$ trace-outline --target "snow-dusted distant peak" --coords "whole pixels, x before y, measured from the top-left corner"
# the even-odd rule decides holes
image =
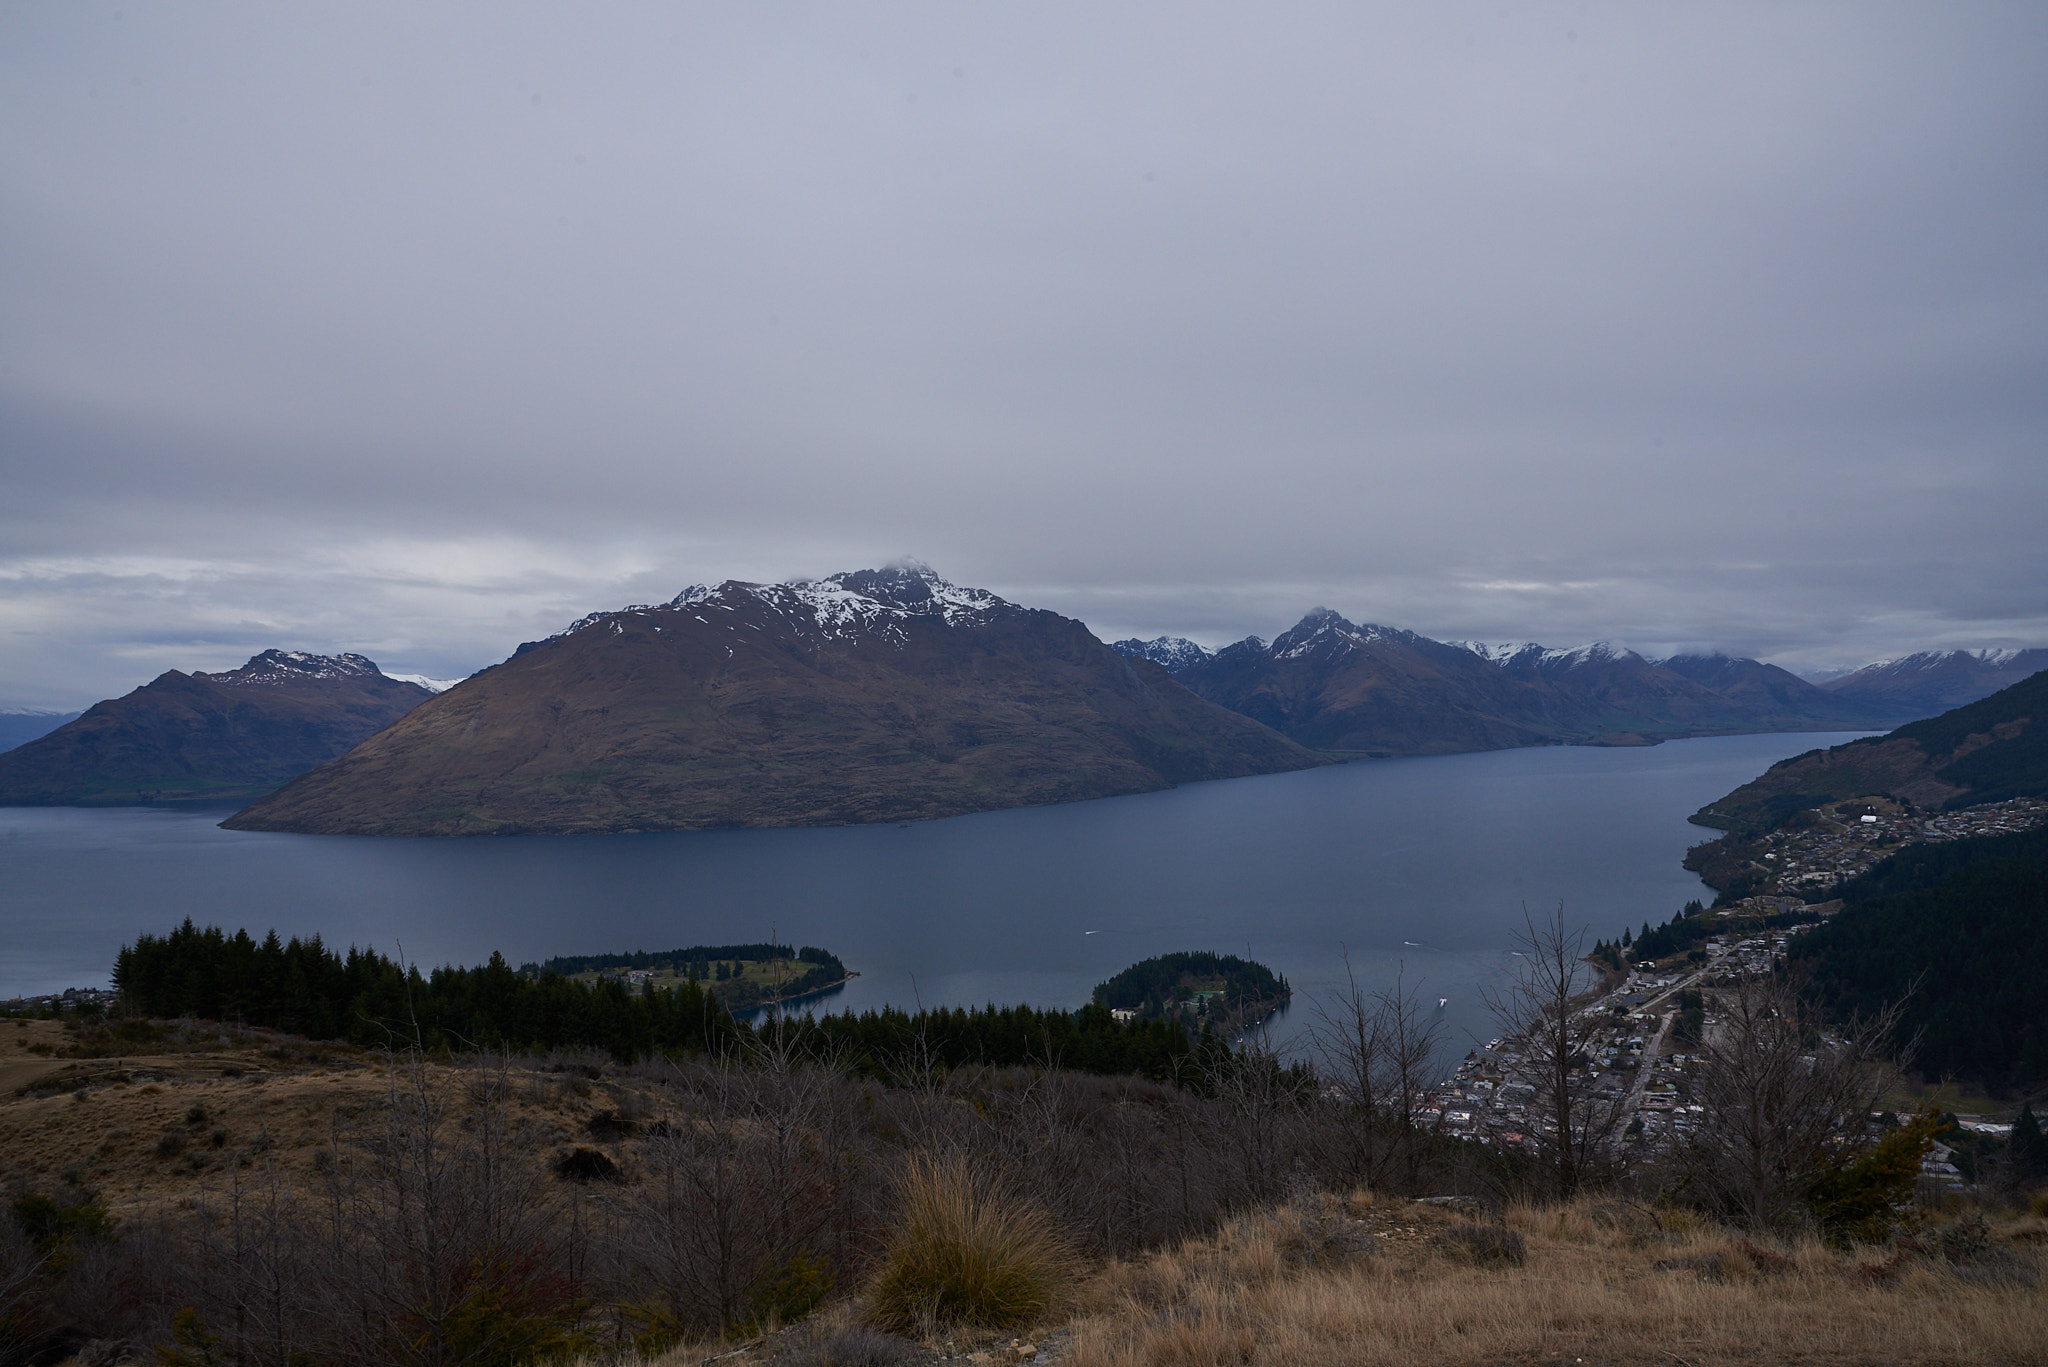
[[[1566,649],[1547,648],[1533,641],[1509,641],[1499,642],[1457,641],[1446,644],[1466,650],[1497,666],[1552,671],[1640,658],[1636,652],[1611,641],[1601,641]]]
[[[1412,643],[1418,639],[1412,633],[1373,624],[1355,625],[1333,610],[1318,606],[1274,641],[1271,650],[1273,659],[1287,659],[1322,653],[1347,653],[1377,641]]]
[[[1548,666],[1571,668],[1642,658],[1633,651],[1612,641],[1598,641],[1566,650],[1548,650],[1543,653],[1543,663]]]
[[[1925,651],[1873,662],[1841,677],[1889,675],[1894,676],[1949,669],[1969,669],[1975,666],[1997,669],[2013,664],[2024,656],[2041,656],[2042,649],[1987,648],[1978,650],[1958,649]]]
[[[1194,642],[1180,637],[1162,635],[1149,641],[1130,638],[1111,643],[1111,648],[1128,658],[1144,658],[1159,664],[1174,674],[1212,658],[1211,652]]]
[[[1468,651],[1495,665],[1504,666],[1514,659],[1530,652],[1542,653],[1544,649],[1540,644],[1529,641],[1486,642],[1465,640],[1449,642],[1445,644]]]
[[[623,612],[679,612],[709,623],[713,614],[755,603],[768,606],[800,630],[835,637],[878,631],[886,635],[900,635],[900,624],[909,619],[938,619],[949,625],[972,624],[995,614],[1021,610],[989,591],[952,584],[920,561],[905,559],[877,568],[767,585],[730,579],[716,586],[692,585],[658,608],[640,606],[586,615],[549,640],[610,622],[614,630],[622,629],[615,619]]]
[[[317,679],[362,678],[382,675],[376,664],[360,654],[346,653],[335,656],[322,656],[307,652],[270,649],[255,655],[240,669],[215,673],[195,672],[195,676],[231,686],[271,685]]]
[[[1626,647],[1610,641],[1602,640],[1575,648],[1564,653],[1575,660],[1588,662],[1606,660],[1623,659],[1635,656],[1635,652]]]
[[[1014,610],[1014,605],[985,590],[952,584],[923,563],[905,560],[877,569],[848,572],[811,580],[796,580],[755,590],[764,600],[809,614],[819,629],[831,636],[877,629],[907,618],[938,618],[950,626],[978,622],[999,611]]]
[[[451,688],[463,680],[457,679],[441,679],[415,673],[396,673],[386,672],[385,677],[401,682],[411,683],[437,694]]]

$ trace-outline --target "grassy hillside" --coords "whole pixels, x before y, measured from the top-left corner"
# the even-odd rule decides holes
[[[438,1363],[458,1367],[604,1361],[622,1367],[825,1367],[837,1363],[1187,1367],[1458,1363],[2038,1363],[2048,1318],[2039,1286],[2048,1223],[2036,1216],[1940,1214],[1895,1244],[1842,1247],[1727,1228],[1648,1192],[1613,1192],[1562,1205],[1515,1198],[1491,1156],[1439,1145],[1408,1189],[1361,1190],[1341,1167],[1342,1112],[1303,1095],[1299,1104],[1044,1070],[964,1070],[876,1085],[770,1051],[737,1066],[699,1058],[622,1064],[573,1052],[510,1060],[355,1049],[189,1022],[131,1027],[122,1056],[79,1057],[91,1024],[0,1021],[0,1066],[23,1080],[0,1092],[0,1140],[10,1183],[0,1208],[0,1348],[12,1363],[135,1361],[186,1364]]]

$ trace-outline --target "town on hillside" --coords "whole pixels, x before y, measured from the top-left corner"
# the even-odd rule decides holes
[[[1752,867],[1767,877],[1762,890],[1708,910],[1695,903],[1669,926],[1637,941],[1633,956],[1603,944],[1591,958],[1605,980],[1575,1001],[1573,1025],[1583,1044],[1575,1081],[1591,1104],[1602,1107],[1623,1154],[1689,1135],[1705,1109],[1694,1096],[1699,1046],[1726,1028],[1724,993],[1746,979],[1768,978],[1782,967],[1789,944],[1842,910],[1842,900],[1816,901],[1905,846],[2020,833],[2048,825],[2048,802],[2026,797],[1930,816],[1880,797],[1814,808],[1759,841]],[[1420,1117],[1424,1125],[1485,1144],[1539,1149],[1558,1129],[1537,1103],[1543,1091],[1540,1060],[1528,1034],[1508,1034],[1472,1050],[1426,1098]],[[1952,1146],[1936,1142],[1923,1161],[1923,1178],[1938,1184],[1962,1181]],[[1980,1115],[1957,1115],[1961,1131],[2003,1136],[2011,1126]]]
[[[1943,842],[1975,837],[2018,833],[2048,824],[2048,802],[2036,797],[2022,797],[1945,812],[1925,812],[1880,795],[1809,808],[1787,824],[1745,842],[1729,836],[1696,850],[1695,855],[1722,854],[1717,867],[1702,867],[1702,860],[1690,856],[1687,863],[1717,888],[1757,895],[1819,895],[1873,867],[1877,862],[1910,844]]]

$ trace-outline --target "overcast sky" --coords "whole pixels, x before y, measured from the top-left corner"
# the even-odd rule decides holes
[[[0,706],[78,707],[175,668],[226,668],[265,646],[364,651],[391,669],[462,675],[592,609],[669,597],[688,582],[811,576],[917,554],[951,578],[1082,618],[1101,635],[1273,636],[1315,604],[1437,636],[1719,647],[1813,670],[1934,646],[2048,643],[2048,6],[1155,4],[157,5],[0,3]]]

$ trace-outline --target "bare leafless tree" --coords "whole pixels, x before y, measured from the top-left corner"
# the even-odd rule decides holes
[[[1302,1077],[1284,1062],[1267,1026],[1262,1024],[1244,1032],[1230,1049],[1198,1050],[1189,1056],[1203,1090],[1222,1104],[1216,1122],[1217,1137],[1232,1166],[1233,1199],[1268,1200],[1285,1192],[1290,1179],[1286,1161],[1293,1156],[1295,1133],[1314,1097],[1304,1090]]]
[[[1781,978],[1747,974],[1717,992],[1712,1022],[1695,1054],[1691,1093],[1702,1109],[1693,1131],[1677,1149],[1681,1177],[1730,1215],[1757,1229],[1779,1228],[1798,1219],[1800,1198],[1820,1175],[1860,1145],[1867,1121],[1892,1077],[1886,1048],[1899,1019],[1897,1004],[1874,1020],[1857,1022],[1840,1031],[1826,1031],[1802,1005],[1793,984]]]
[[[1415,989],[1406,985],[1404,964],[1391,989],[1371,993],[1360,987],[1345,951],[1346,984],[1313,1004],[1309,1035],[1322,1079],[1351,1118],[1342,1131],[1348,1151],[1345,1161],[1355,1181],[1378,1188],[1397,1178],[1413,1182],[1418,1155],[1415,1115],[1441,1035],[1441,1022],[1423,1008]]]
[[[234,1363],[254,1367],[290,1367],[308,1356],[316,1330],[321,1278],[303,1212],[273,1157],[267,1155],[246,1171],[238,1161],[230,1166],[224,1189],[208,1193],[198,1206],[191,1228],[194,1255],[187,1260],[195,1307],[222,1338],[221,1353]]]
[[[1481,988],[1482,1000],[1499,1025],[1509,1048],[1520,1047],[1535,1091],[1532,1111],[1543,1118],[1532,1134],[1555,1195],[1569,1199],[1606,1163],[1625,1106],[1620,1095],[1601,1095],[1594,1090],[1588,1051],[1601,1024],[1593,1011],[1580,1009],[1582,1000],[1597,983],[1597,973],[1584,959],[1585,928],[1567,928],[1562,905],[1540,922],[1524,908],[1524,927],[1512,937],[1518,962],[1506,981]]]
[[[371,1128],[337,1134],[337,1158],[327,1175],[320,1248],[321,1288],[327,1299],[326,1356],[343,1363],[394,1363],[409,1367],[448,1367],[513,1358],[545,1346],[546,1336],[573,1317],[579,1289],[565,1270],[577,1262],[557,1198],[540,1166],[522,1156],[509,1129],[510,1084],[503,1059],[474,1058],[465,1087],[451,1087],[414,1051],[387,1056],[389,1088]],[[518,1306],[518,1313],[482,1313],[486,1307]]]
[[[759,1315],[762,1290],[831,1238],[847,1176],[846,1146],[820,1142],[831,1126],[846,1081],[836,1069],[804,1058],[777,1034],[758,1039],[745,1053],[682,1066],[675,1072],[675,1109],[661,1119],[642,1151],[648,1178],[627,1196],[625,1264],[640,1293],[677,1327],[724,1331]]]

